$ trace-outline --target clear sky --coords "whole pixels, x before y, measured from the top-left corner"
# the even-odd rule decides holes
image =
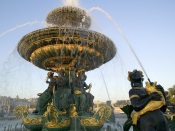
[[[136,69],[143,70],[126,42],[127,39],[138,57],[151,81],[156,81],[163,86],[166,90],[175,84],[175,57],[175,0],[169,0],[168,1],[162,0],[104,0],[74,0],[72,3],[71,0],[46,0],[30,0],[26,1],[22,0],[5,0],[0,2],[0,71],[0,96],[9,96],[14,97],[17,95],[22,98],[37,97],[37,93],[42,92],[47,88],[47,84],[45,84],[45,80],[47,72],[36,67],[19,56],[15,48],[22,37],[29,32],[46,27],[43,23],[48,13],[53,9],[66,4],[73,3],[73,4],[88,11],[92,18],[92,24],[90,30],[94,30],[106,35],[114,42],[117,48],[117,55],[109,62],[97,69],[87,72],[87,84],[92,83],[93,86],[91,92],[95,96],[95,100],[105,101],[110,99],[114,101],[122,99],[128,99],[128,92],[130,88],[130,84],[127,80],[127,72]],[[107,90],[110,95],[108,97]],[[145,76],[145,82],[147,79]]]

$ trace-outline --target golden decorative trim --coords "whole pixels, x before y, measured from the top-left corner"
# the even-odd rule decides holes
[[[51,121],[52,122],[48,122],[44,125],[48,128],[61,128],[70,126],[70,119],[67,119],[63,118],[60,123],[56,123]]]
[[[26,107],[22,106],[20,106],[16,107],[13,111],[13,112],[16,117],[17,118],[22,117],[23,121],[22,119],[22,123],[25,125],[26,123],[27,125],[36,124],[37,125],[38,124],[42,124],[43,120],[43,117],[30,117],[28,111]]]
[[[106,122],[104,121],[109,121],[109,119],[112,114],[112,110],[111,108],[107,106],[104,106],[100,108],[97,112],[98,113],[95,113],[93,117],[87,117],[81,118],[80,122],[82,126],[101,126]],[[100,119],[97,119],[97,115],[99,118]]]
[[[44,123],[43,122],[43,117],[28,117],[24,119],[23,119],[22,123],[25,125],[36,125]]]
[[[81,69],[77,71],[77,73],[81,72],[85,72],[85,69]]]
[[[70,44],[72,45],[68,44],[70,45],[62,44],[56,44],[54,45],[48,45],[41,48],[36,49],[31,55],[30,58],[31,62],[32,61],[34,57],[35,59],[35,51],[37,55],[38,54],[41,54],[41,50],[42,48],[45,52],[46,54],[49,50],[50,52],[50,47],[53,46],[54,49],[55,47],[55,50],[62,50],[63,48],[64,47],[69,50],[73,50],[76,46],[78,50],[78,51],[82,51],[90,53],[90,54],[95,52],[96,54],[96,56],[101,56],[101,53],[96,50],[92,48],[86,47],[88,46],[83,46],[75,44]]]
[[[17,119],[21,117],[24,118],[29,116],[29,114],[27,108],[24,106],[18,106],[14,108],[13,113],[14,115]]]
[[[79,117],[78,116],[78,114],[76,110],[76,105],[75,104],[71,104],[70,106],[71,108],[70,115],[69,116],[73,118]]]
[[[17,49],[21,56],[28,61],[35,64],[37,67],[38,65],[37,64],[30,60],[31,53],[38,49],[48,45],[57,45],[55,44],[70,45],[72,44],[77,45],[83,45],[87,47],[88,48],[92,48],[100,52],[103,58],[104,63],[105,63],[112,59],[116,53],[117,49],[115,47],[113,42],[109,38],[102,34],[94,31],[88,30],[84,30],[82,33],[82,30],[80,29],[75,29],[63,27],[53,27],[51,28],[46,28],[37,30],[30,33],[24,36],[19,42]],[[50,51],[54,53],[54,50],[50,49],[53,51]],[[71,36],[67,34],[72,34],[72,36]],[[98,68],[101,65],[97,65]]]
[[[137,95],[131,95],[130,97],[130,101],[132,98],[141,98]]]
[[[59,115],[65,114],[66,112],[67,111],[60,112],[62,111],[58,111],[57,107],[52,104],[54,103],[49,103],[47,107],[47,111],[45,112],[43,116],[48,118],[48,120],[50,121],[46,122],[45,126],[48,128],[61,128],[70,126],[70,119],[68,118],[63,118],[61,115],[62,119],[61,122],[58,122]]]
[[[81,94],[82,92],[80,90],[76,90],[73,92],[77,95]]]
[[[63,37],[64,36],[60,36],[58,37],[54,37],[44,38],[39,40],[35,40],[37,41],[31,43],[26,47],[25,48],[22,52],[24,53],[21,53],[26,55],[28,50],[34,45],[40,44],[42,41],[48,41],[53,39],[64,40]],[[96,45],[99,44],[93,40],[88,40],[88,44],[94,43],[92,44]],[[78,43],[79,39],[74,38],[73,40],[77,42],[75,43]],[[58,43],[55,45],[67,45],[63,43],[62,43]],[[47,46],[54,46],[52,44],[48,44]],[[77,45],[79,44],[75,44],[73,45]],[[90,48],[88,47],[86,46],[86,48]],[[84,40],[86,40],[85,38]],[[69,46],[71,46],[70,44]]]
[[[33,51],[30,57],[30,61],[35,65],[39,66],[41,68],[48,70],[56,71],[57,70],[61,67],[62,68],[74,68],[74,64],[75,65],[79,62],[80,62],[79,67],[81,69],[83,65],[83,69],[85,70],[94,69],[96,65],[97,66],[100,66],[104,61],[103,54],[102,54],[98,51],[95,49],[85,46],[74,44],[68,44],[70,45],[62,44],[57,44],[53,45],[48,45],[35,50],[36,51]],[[90,57],[91,59],[91,57],[97,61],[99,62],[95,65],[94,66],[93,60],[87,59],[86,55]],[[81,55],[84,57],[74,57],[78,55],[77,54],[81,56]],[[85,61],[86,65],[84,65],[83,61]],[[53,51],[51,48],[51,47],[54,49]]]

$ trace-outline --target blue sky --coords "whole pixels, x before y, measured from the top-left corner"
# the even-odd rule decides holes
[[[91,11],[89,12],[92,18],[92,24],[90,30],[94,30],[106,35],[114,42],[117,48],[118,52],[115,58],[114,58],[109,62],[97,69],[86,73],[87,75],[87,84],[92,83],[93,87],[91,93],[95,96],[95,100],[105,101],[109,99],[113,101],[121,99],[128,99],[128,92],[130,88],[130,84],[127,80],[127,72],[136,69],[143,70],[136,59],[123,36],[120,34],[116,25],[120,28],[123,34],[128,40],[138,57],[151,81],[156,81],[163,86],[166,90],[175,84],[175,80],[174,76],[175,72],[175,25],[175,0],[164,1],[166,0],[131,0],[133,1],[125,0],[81,0],[72,2],[77,3],[80,8]],[[35,30],[46,27],[42,22],[44,21],[49,11],[60,6],[63,6],[63,0],[32,0],[28,1],[20,0],[16,1],[10,0],[0,1],[0,46],[1,44],[0,51],[0,95],[4,95],[14,97],[18,94],[22,98],[36,97],[36,93],[44,91],[47,87],[45,83],[45,79],[47,72],[40,69],[27,62],[20,57],[16,51],[15,48],[21,38],[26,34]],[[109,98],[107,94],[106,87],[109,93]],[[64,1],[68,3],[72,1],[70,0]],[[110,16],[113,20],[109,19]],[[147,79],[145,76],[145,82]]]

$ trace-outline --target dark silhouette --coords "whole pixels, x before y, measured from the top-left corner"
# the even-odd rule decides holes
[[[141,71],[134,70],[133,72],[128,72],[128,79],[131,83],[131,85],[132,89],[130,89],[129,94],[130,100],[134,110],[137,112],[142,110],[150,101],[160,101],[162,97],[161,96],[161,95],[156,92],[149,94],[147,92],[143,86],[143,75]],[[163,115],[162,111],[165,111],[165,107],[164,105],[161,109],[157,109],[153,111],[149,111],[142,115],[140,117],[137,124],[141,131],[169,131],[169,129],[167,121]],[[163,93],[164,95],[164,91],[162,86],[159,85],[155,87]]]

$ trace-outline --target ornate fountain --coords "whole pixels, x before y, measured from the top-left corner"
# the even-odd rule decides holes
[[[29,116],[27,110],[23,107],[19,107],[14,110],[14,112],[18,117],[22,112],[23,118],[23,123],[25,127],[31,130],[41,130],[45,131],[58,130],[100,130],[105,122],[111,115],[112,112],[110,108],[106,106],[101,108],[95,113],[91,111],[89,106],[93,106],[93,96],[90,92],[91,85],[90,83],[88,87],[85,82],[86,78],[85,72],[92,70],[99,67],[109,61],[115,56],[116,52],[116,48],[113,43],[109,38],[102,34],[91,30],[88,30],[91,24],[91,19],[89,15],[82,9],[76,7],[69,6],[65,6],[54,9],[48,15],[46,19],[47,25],[48,23],[48,28],[40,29],[32,32],[26,35],[20,40],[17,48],[20,55],[26,60],[32,63],[36,66],[42,69],[49,71],[49,76],[54,73],[58,73],[58,76],[53,76],[52,78],[58,86],[53,86],[53,91],[51,95],[46,91],[39,95],[38,102],[38,110],[34,115]],[[84,87],[79,87],[75,82],[79,82]],[[87,93],[85,88],[90,89]]]

